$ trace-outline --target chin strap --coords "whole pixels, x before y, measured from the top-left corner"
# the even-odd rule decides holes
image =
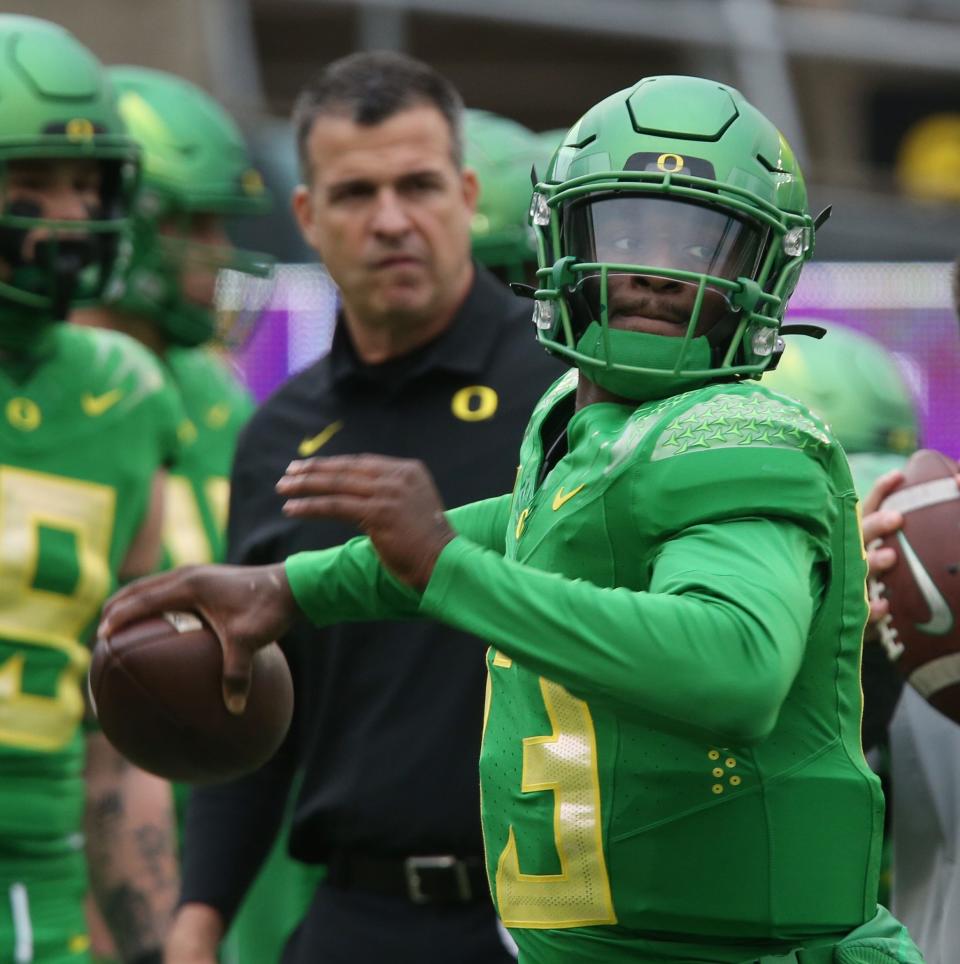
[[[806,324],[783,325],[779,330],[779,335],[797,335],[821,339],[827,334],[827,330],[819,325]],[[778,337],[775,350],[772,355],[770,363],[764,371],[769,372],[776,369],[786,348],[786,343],[782,337]]]
[[[510,282],[509,287],[515,296],[525,299],[534,300],[536,289],[532,286],[524,283]]]
[[[822,339],[827,333],[828,330],[818,325],[808,324],[792,324],[780,327],[780,334],[785,335],[799,335],[818,339]]]

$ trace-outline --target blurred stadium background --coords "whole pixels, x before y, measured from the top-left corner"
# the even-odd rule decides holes
[[[925,443],[960,455],[960,346],[950,293],[949,264],[960,252],[960,8],[959,0],[519,0],[168,0],[6,0],[5,10],[49,18],[69,28],[108,64],[133,63],[170,70],[198,83],[228,106],[243,125],[278,204],[267,222],[235,226],[238,239],[275,255],[283,265],[267,302],[226,279],[222,289],[227,308],[262,311],[254,335],[238,358],[253,391],[262,398],[290,371],[301,368],[327,348],[336,294],[299,239],[284,201],[297,177],[292,133],[286,118],[299,85],[323,63],[357,49],[399,49],[429,61],[458,85],[468,105],[511,117],[536,131],[567,127],[593,102],[647,74],[689,72],[736,85],[783,129],[804,165],[815,210],[833,204],[834,212],[793,302],[792,314],[839,320],[874,335],[898,353],[924,412]]]

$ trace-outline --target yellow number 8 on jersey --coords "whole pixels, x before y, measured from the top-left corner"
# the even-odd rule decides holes
[[[55,750],[68,743],[83,712],[80,682],[88,661],[87,651],[79,642],[80,635],[93,619],[110,586],[109,555],[115,508],[115,490],[106,486],[3,466],[0,470],[0,726],[0,744],[38,750]],[[44,532],[61,546],[76,547],[58,556],[61,560],[72,554],[75,558],[67,561],[65,573],[55,573],[50,581],[42,571]],[[41,678],[52,664],[60,668],[55,681],[42,692],[30,693],[35,668]]]

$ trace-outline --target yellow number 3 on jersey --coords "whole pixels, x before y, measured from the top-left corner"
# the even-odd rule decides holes
[[[500,857],[496,875],[496,896],[500,915],[505,925],[522,928],[567,928],[616,923],[603,849],[600,822],[600,792],[596,764],[596,744],[592,717],[586,703],[572,696],[562,687],[541,677],[540,684],[544,705],[552,725],[552,734],[523,739],[522,793],[552,792],[554,796],[554,835],[561,873],[548,875],[525,874],[521,869],[513,826],[509,831],[507,844]]]

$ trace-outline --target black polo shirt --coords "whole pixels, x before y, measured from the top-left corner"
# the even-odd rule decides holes
[[[379,855],[482,854],[477,773],[485,681],[484,644],[445,625],[426,621],[355,623],[319,630],[303,621],[282,641],[295,674],[296,717],[285,747],[263,771],[235,783],[195,791],[188,810],[182,900],[212,904],[229,920],[275,835],[293,773],[302,768],[303,780],[294,811],[290,845],[291,855],[305,862],[325,862],[334,850]],[[301,521],[284,518],[274,485],[291,459],[304,456],[372,452],[423,460],[431,470],[446,505],[452,507],[510,491],[514,481],[522,433],[536,400],[563,369],[536,343],[530,322],[531,308],[480,267],[473,286],[450,328],[433,342],[407,356],[377,366],[359,361],[343,325],[339,323],[330,354],[286,383],[254,416],[239,441],[234,464],[228,541],[230,562],[246,564],[274,563],[296,552],[339,544],[357,533],[338,521]]]

